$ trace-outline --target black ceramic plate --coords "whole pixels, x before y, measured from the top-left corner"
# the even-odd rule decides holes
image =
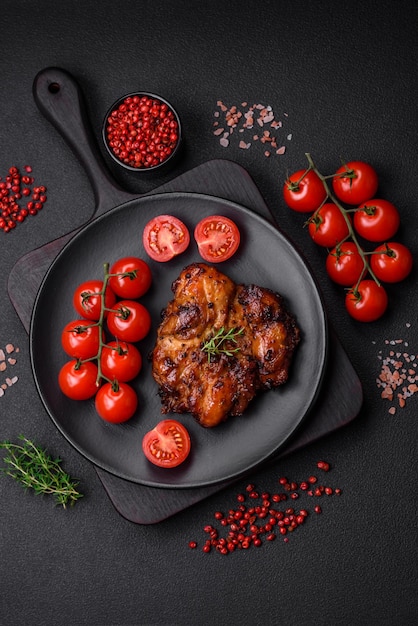
[[[31,321],[30,342],[32,368],[39,393],[50,417],[67,440],[82,454],[99,467],[125,479],[150,486],[172,488],[205,486],[239,476],[260,463],[278,450],[301,423],[316,399],[325,367],[327,347],[327,329],[323,305],[314,280],[304,261],[286,237],[267,221],[245,208],[228,201],[200,194],[168,193],[136,199],[110,211],[83,228],[58,255],[47,273],[37,296]],[[139,396],[139,409],[132,419],[121,425],[107,424],[96,414],[93,401],[78,402],[67,399],[59,390],[57,378],[60,367],[68,359],[61,348],[60,337],[65,323],[77,318],[72,306],[72,292],[84,280],[103,277],[103,264],[128,255],[136,255],[148,260],[142,244],[142,231],[149,219],[160,214],[172,214],[184,221],[192,233],[197,222],[206,215],[222,214],[234,220],[240,229],[242,239],[239,251],[229,261],[219,264],[218,268],[236,282],[252,283],[275,290],[284,296],[302,331],[302,339],[292,364],[289,381],[279,389],[267,392],[254,399],[243,416],[231,418],[213,429],[203,429],[189,414],[172,416],[187,425],[192,441],[192,451],[187,461],[176,469],[159,469],[145,459],[141,447],[143,435],[162,419],[160,402],[147,357],[153,346],[161,311],[172,297],[171,284],[185,266],[200,259],[193,236],[188,251],[167,263],[149,261],[153,274],[153,286],[141,301],[150,309],[154,323],[150,335],[138,345],[144,357],[143,370],[134,384]]]

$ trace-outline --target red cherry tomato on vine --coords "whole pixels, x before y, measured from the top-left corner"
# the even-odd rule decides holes
[[[211,263],[216,263],[225,261],[233,256],[239,247],[240,241],[240,232],[237,225],[230,219],[224,216],[217,215],[214,215],[203,218],[196,226],[194,232],[194,237],[198,245],[199,253],[204,260]]]
[[[69,322],[64,328],[62,332],[61,339],[62,346],[65,352],[71,357],[81,359],[88,359],[94,357],[99,352],[100,338],[100,333],[99,326],[91,321],[79,319]],[[102,336],[104,340],[103,332]]]
[[[153,260],[161,262],[167,262],[177,255],[183,253],[189,245],[190,241],[190,234],[185,224],[179,219],[170,215],[159,215],[148,222],[145,227],[143,233],[143,244],[146,252]]]
[[[111,276],[109,280],[109,286],[116,295],[122,298],[129,299],[136,299],[142,297],[150,288],[152,281],[152,277],[150,267],[143,259],[131,256],[122,258],[116,261],[110,268],[110,274],[117,274],[117,276]]]
[[[125,422],[133,416],[138,406],[138,398],[134,389],[126,383],[113,384],[111,383],[106,383],[98,390],[95,400],[95,407],[97,412],[101,418],[108,422],[115,423],[120,423]]]
[[[111,341],[102,348],[101,357],[101,370],[104,377],[112,381],[116,380],[119,382],[128,382],[136,377],[142,369],[142,356],[138,349],[132,344],[127,342]]]
[[[364,262],[358,251],[356,245],[352,242],[345,242],[334,248],[328,255],[326,261],[326,270],[330,278],[338,284],[349,287],[353,286],[360,278],[364,269]]]
[[[370,262],[371,268],[378,279],[384,282],[393,283],[399,282],[405,279],[411,272],[413,265],[413,256],[409,249],[401,243],[391,242],[380,246],[370,255]]]
[[[311,212],[317,210],[326,198],[326,190],[321,180],[313,170],[308,171],[305,175],[306,170],[299,170],[288,177],[283,187],[283,197],[288,207],[297,212]]]
[[[118,302],[108,314],[107,321],[108,328],[111,334],[118,339],[133,343],[144,339],[150,330],[151,326],[151,317],[149,312],[144,305],[138,302],[130,300],[123,300]]]
[[[332,180],[333,190],[338,199],[347,204],[352,205],[359,205],[375,196],[378,186],[378,177],[373,167],[366,163],[361,161],[351,161],[338,169]]]
[[[77,287],[73,295],[73,305],[78,314],[87,319],[96,321],[100,318],[102,302],[102,293],[104,285],[103,281],[99,280],[90,280],[84,282]],[[112,307],[116,301],[116,297],[112,290],[107,286],[105,297],[105,308],[112,308]]]
[[[313,241],[318,245],[330,248],[336,245],[348,236],[349,232],[349,228],[345,219],[340,209],[333,203],[325,203],[308,221],[308,231]]]
[[[394,236],[398,229],[400,224],[400,216],[397,208],[389,201],[382,199],[372,199],[365,202],[355,211],[353,220],[354,226],[359,235],[368,241],[379,242],[387,241]]]
[[[171,468],[175,467],[185,461],[189,454],[191,446],[190,437],[186,428],[178,421],[171,419],[167,419],[160,422],[150,431],[144,436],[142,444],[143,451],[147,459],[152,463],[160,467]]]
[[[95,363],[88,361],[81,363],[77,360],[72,360],[63,365],[59,373],[58,380],[61,391],[68,397],[74,400],[86,400],[94,396],[97,392],[99,388],[97,384],[98,369]]]
[[[365,322],[372,322],[382,317],[386,310],[388,305],[388,297],[384,288],[380,286],[373,280],[364,280],[359,283],[357,289],[352,289],[347,293],[345,301],[346,309],[351,316],[358,321]]]

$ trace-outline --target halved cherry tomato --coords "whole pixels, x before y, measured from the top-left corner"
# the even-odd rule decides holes
[[[96,321],[100,318],[102,302],[102,295],[104,284],[102,280],[90,280],[84,282],[77,287],[73,295],[73,305],[78,314],[87,319]],[[112,308],[112,307],[116,301],[116,297],[113,291],[108,286],[106,290],[104,308]]]
[[[308,171],[305,175],[306,170],[299,170],[288,177],[283,187],[283,197],[288,207],[297,212],[312,212],[317,210],[326,198],[326,190],[321,180],[313,170]]]
[[[131,256],[119,259],[111,266],[110,271],[111,276],[108,283],[110,287],[117,296],[126,299],[136,299],[142,297],[150,288],[152,281],[151,271],[149,265],[142,259]]]
[[[133,344],[123,341],[111,341],[102,348],[100,364],[103,376],[112,381],[116,380],[120,382],[128,382],[136,377],[142,369],[142,357],[140,352]]]
[[[111,311],[109,311],[107,319],[107,325],[111,334],[118,339],[133,343],[144,339],[150,330],[152,321],[150,314],[147,308],[139,302],[131,300],[122,300],[117,302]]]
[[[337,246],[328,254],[326,261],[326,270],[330,278],[339,285],[350,287],[354,285],[360,278],[364,269],[364,263],[355,244],[349,241]]]
[[[376,172],[373,167],[366,163],[361,161],[351,161],[339,168],[332,179],[333,190],[338,199],[347,204],[352,205],[359,205],[375,196],[378,186],[378,177]]]
[[[71,360],[63,365],[59,373],[58,380],[61,391],[68,397],[74,400],[86,400],[94,396],[97,392],[99,388],[97,384],[98,369],[95,363],[91,361],[81,362],[78,360]]]
[[[384,282],[393,283],[399,282],[405,279],[411,272],[413,265],[413,256],[409,249],[401,243],[393,242],[382,245],[375,249],[370,258],[370,264],[372,270],[378,279]]]
[[[350,290],[347,294],[345,300],[346,309],[351,316],[358,321],[365,322],[372,322],[382,317],[386,310],[388,305],[388,297],[384,288],[380,286],[373,280],[364,280],[359,283],[358,287]]]
[[[187,226],[179,219],[170,215],[159,215],[148,222],[144,228],[143,237],[143,244],[146,252],[153,260],[161,262],[167,262],[177,255],[183,253],[189,245],[190,241],[190,236]]]
[[[173,419],[166,419],[158,423],[152,430],[145,434],[142,443],[142,448],[145,455],[150,462],[160,467],[171,468],[175,467],[184,462],[190,453],[191,445],[189,433],[183,424]]]
[[[379,242],[387,241],[395,235],[400,225],[400,217],[398,209],[389,201],[382,199],[372,199],[363,203],[354,213],[354,226],[359,235],[368,241]]]
[[[97,412],[101,418],[108,422],[115,423],[120,423],[125,422],[133,416],[138,406],[138,398],[134,389],[126,383],[106,383],[98,390],[95,400],[95,407]]]
[[[325,203],[308,221],[308,230],[311,237],[314,242],[321,246],[331,248],[335,246],[349,235],[349,228],[345,219],[340,209],[333,203]]]
[[[99,326],[92,321],[80,319],[69,322],[64,328],[61,335],[61,341],[64,351],[71,357],[79,359],[88,359],[94,357],[99,352],[100,338],[100,331]],[[104,340],[104,332],[102,336]]]
[[[197,243],[200,255],[206,262],[216,263],[225,261],[233,256],[236,252],[240,243],[240,232],[238,226],[230,219],[224,216],[218,215],[213,215],[203,218],[196,226],[194,232],[194,237]]]

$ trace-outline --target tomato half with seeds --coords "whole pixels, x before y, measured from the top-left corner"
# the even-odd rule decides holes
[[[111,266],[110,271],[109,286],[117,296],[126,299],[136,299],[142,297],[150,288],[152,281],[151,271],[149,265],[141,258],[131,256],[119,259]]]
[[[81,359],[88,359],[94,357],[99,352],[100,338],[100,330],[98,325],[92,321],[79,319],[69,322],[64,328],[61,335],[61,343],[64,350],[70,357]],[[102,332],[102,337],[104,340],[104,335]]]
[[[95,400],[95,407],[97,412],[102,419],[108,422],[115,423],[122,423],[127,421],[135,414],[138,404],[138,398],[134,389],[128,383],[106,383],[98,390]]]
[[[134,343],[144,339],[150,330],[152,321],[150,314],[147,308],[139,302],[132,300],[120,300],[108,314],[107,321],[108,328],[111,334],[118,339],[132,343]]]
[[[101,313],[104,284],[102,280],[92,280],[86,281],[79,285],[74,292],[73,297],[73,306],[79,315],[90,320],[98,321],[100,317]],[[106,291],[104,305],[105,309],[112,307],[116,301],[116,296],[109,286],[107,286]]]
[[[203,218],[196,226],[194,232],[194,237],[198,246],[200,256],[206,261],[212,263],[217,263],[225,261],[231,258],[236,252],[240,244],[240,232],[238,227],[233,220],[221,215],[213,215]]]
[[[354,213],[353,223],[358,234],[368,241],[379,242],[387,241],[395,235],[400,225],[400,215],[398,210],[394,204],[384,199],[372,199],[363,203]]]
[[[413,256],[409,249],[403,244],[396,242],[390,242],[380,246],[374,250],[370,257],[370,262],[371,268],[378,279],[384,282],[393,283],[399,282],[403,280],[409,275],[412,270],[413,264]]]
[[[347,204],[352,205],[358,205],[374,197],[378,188],[378,177],[374,168],[367,163],[360,161],[351,161],[339,168],[332,179],[332,184],[334,192],[338,199]]]
[[[321,180],[313,170],[299,170],[288,177],[283,187],[283,197],[288,207],[297,212],[303,213],[316,211],[326,199],[326,190]]]
[[[143,233],[143,244],[146,252],[151,259],[160,262],[167,262],[176,256],[182,253],[188,248],[190,241],[190,234],[188,228],[181,220],[174,216],[170,215],[159,215],[148,222],[145,227]]]
[[[330,278],[337,284],[349,287],[353,286],[361,277],[365,267],[362,257],[360,255],[356,246],[353,242],[345,242],[337,246],[328,254],[326,261],[326,270]]]
[[[333,203],[325,203],[308,221],[308,231],[313,241],[320,246],[331,248],[335,246],[349,235],[349,227],[346,220],[338,206]]]
[[[365,322],[372,322],[382,317],[386,310],[388,305],[388,297],[384,288],[373,280],[368,279],[360,282],[356,288],[351,289],[347,294],[345,300],[346,309],[351,316],[358,321]]]
[[[140,373],[142,366],[142,357],[140,352],[132,343],[115,341],[111,341],[102,348],[101,355],[101,370],[104,377],[112,381],[116,380],[120,382],[128,382],[134,379]]]
[[[68,362],[63,365],[59,373],[58,380],[61,391],[68,397],[74,400],[86,400],[94,396],[97,392],[99,388],[97,383],[98,371],[96,364],[91,361],[81,362],[77,359]]]
[[[185,426],[176,420],[171,419],[167,419],[161,421],[150,431],[144,436],[142,443],[142,449],[147,459],[152,463],[160,467],[168,468],[172,468],[177,466],[184,462],[190,453],[191,443],[189,434]]]

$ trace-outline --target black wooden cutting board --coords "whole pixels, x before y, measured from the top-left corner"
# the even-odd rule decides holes
[[[81,92],[73,76],[58,68],[48,68],[38,74],[34,82],[34,97],[41,111],[65,138],[85,168],[95,194],[94,217],[112,208],[136,197],[122,189],[112,180],[104,164],[90,129]],[[299,429],[272,462],[347,424],[358,415],[363,400],[361,384],[342,346],[331,330],[330,335],[330,347],[327,365],[326,382],[313,409]],[[201,488],[185,489],[159,489],[132,483],[95,467],[98,476],[116,510],[128,520],[141,524],[151,524],[161,521],[227,486],[231,481]],[[176,191],[204,193],[236,202],[258,213],[272,222],[274,221],[260,193],[247,171],[234,162],[223,160],[212,160],[197,167],[154,190],[151,194]],[[8,290],[11,301],[24,327],[28,332],[33,304],[43,278],[54,258],[74,233],[69,234],[29,253],[20,259],[12,269],[8,283]]]

